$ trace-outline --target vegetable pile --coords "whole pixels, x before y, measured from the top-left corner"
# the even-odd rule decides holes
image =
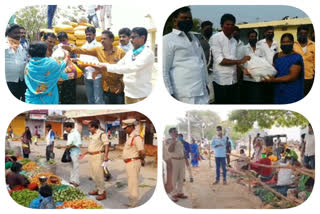
[[[255,195],[257,195],[263,202],[267,203],[271,203],[276,201],[277,199],[276,195],[269,191],[265,189],[260,187],[255,190]]]
[[[23,165],[22,169],[25,171],[30,172],[28,171],[32,171],[39,167],[40,166],[36,165],[38,164],[32,161],[29,162],[24,165]],[[22,161],[21,159],[20,163]]]
[[[44,176],[48,178],[47,183],[48,185],[57,184],[57,185],[61,184],[61,178],[57,176],[52,173],[49,172],[45,173],[41,172],[43,173],[39,173],[35,175],[31,178],[29,179],[30,183],[37,183],[40,187],[40,184],[39,177]],[[49,178],[51,177],[54,177],[58,179],[59,180],[55,183],[52,183]]]
[[[53,198],[54,202],[72,201],[76,200],[80,200],[85,198],[86,196],[87,195],[80,190],[74,187],[70,186],[69,187],[64,189],[60,189],[54,192],[53,194]]]
[[[57,207],[57,209],[71,208],[74,209],[102,209],[103,207],[93,200],[87,199],[81,199],[83,200],[66,201],[65,201],[63,205]]]
[[[16,201],[19,204],[23,206],[28,207],[31,201],[38,197],[39,195],[37,191],[31,191],[27,189],[23,189],[25,190],[16,191],[12,192],[11,196],[15,202]]]
[[[27,158],[22,158],[24,159],[20,160],[20,162],[23,166],[24,165],[28,163],[33,161]]]

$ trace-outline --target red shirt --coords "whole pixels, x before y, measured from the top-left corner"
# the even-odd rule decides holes
[[[257,166],[254,164],[252,164],[251,167],[251,169],[255,170],[257,172],[261,175],[265,177],[269,176],[271,175],[273,170],[272,169],[272,168],[263,167],[259,166]],[[268,158],[263,158],[256,162],[256,163],[260,164],[269,165],[271,166],[272,165],[272,161]]]

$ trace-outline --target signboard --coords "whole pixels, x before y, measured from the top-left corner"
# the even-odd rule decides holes
[[[39,120],[46,120],[47,119],[47,115],[45,114],[31,114],[29,115],[30,119]]]

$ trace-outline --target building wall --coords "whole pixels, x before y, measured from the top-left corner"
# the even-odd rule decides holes
[[[62,138],[63,136],[63,124],[60,122],[46,122],[46,126],[47,124],[51,124],[53,132],[54,131],[56,135],[56,137],[58,137]]]
[[[43,120],[27,120],[26,122],[26,126],[28,126],[31,132],[32,136],[34,135],[35,127],[36,125],[38,128],[38,132],[42,138],[43,137],[45,136],[45,121]]]
[[[26,121],[24,116],[18,116],[13,119],[8,127],[11,126],[13,130],[14,135],[17,136],[21,136],[25,130],[26,125]]]

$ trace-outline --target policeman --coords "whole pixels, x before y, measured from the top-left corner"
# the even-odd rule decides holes
[[[104,173],[102,165],[104,161],[108,161],[108,153],[109,149],[108,144],[108,137],[103,131],[99,129],[99,121],[91,121],[89,124],[89,129],[91,133],[90,141],[88,147],[88,151],[81,154],[79,158],[81,161],[85,155],[89,154],[89,166],[91,171],[91,175],[93,180],[95,184],[95,189],[88,194],[90,195],[97,195],[96,199],[101,200],[106,199],[107,195],[105,190],[104,177]]]
[[[126,206],[131,207],[136,207],[138,202],[139,196],[138,186],[139,184],[139,173],[140,169],[144,164],[145,153],[144,146],[144,140],[135,129],[135,125],[136,119],[128,119],[122,121],[122,129],[124,129],[128,135],[128,137],[123,150],[123,159],[125,163],[126,171],[128,180],[129,202]]]
[[[184,182],[185,174],[185,167],[187,159],[185,154],[184,147],[183,143],[179,140],[178,139],[178,134],[176,128],[170,128],[169,131],[171,138],[168,139],[166,143],[167,145],[169,155],[170,154],[172,166],[172,182],[173,190],[171,193],[171,199],[175,202],[177,202],[179,198],[184,199],[189,198],[185,195],[184,195],[182,191]]]

